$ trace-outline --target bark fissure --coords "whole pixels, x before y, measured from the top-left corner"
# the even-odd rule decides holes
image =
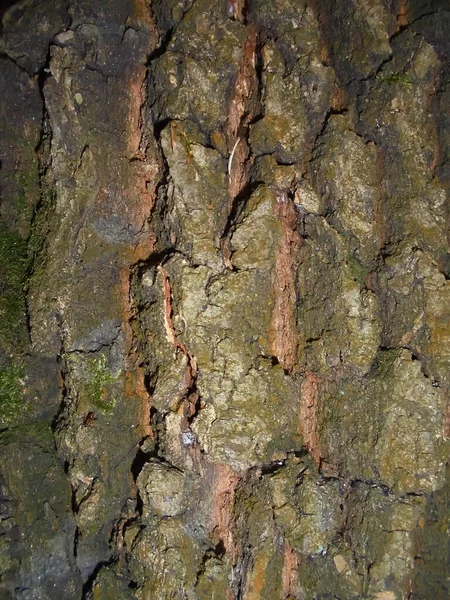
[[[0,129],[0,331],[0,514],[0,595],[19,598],[142,599],[286,600],[331,597],[423,600],[448,596],[445,555],[448,483],[450,303],[448,233],[448,44],[445,37],[449,13],[436,3],[337,1],[333,3],[187,0],[112,0],[37,2],[26,0],[2,13]]]

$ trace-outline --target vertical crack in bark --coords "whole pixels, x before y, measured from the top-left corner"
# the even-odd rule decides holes
[[[196,358],[189,352],[186,346],[178,338],[172,318],[173,313],[172,300],[172,291],[169,276],[160,264],[158,268],[162,276],[164,296],[164,316],[165,326],[168,342],[173,345],[176,351],[180,351],[184,355],[186,360],[183,402],[183,418],[181,422],[181,434],[183,442],[186,446],[193,444],[194,440],[190,425],[198,412],[199,396],[196,383],[198,370]]]
[[[39,146],[42,195],[32,227],[35,276],[54,248],[62,253],[39,290],[55,285],[55,295],[42,293],[40,331],[56,333],[46,346],[59,352],[61,402],[52,430],[71,488],[71,510],[76,523],[72,550],[84,578],[83,598],[99,595],[158,596],[184,594],[227,599],[321,597],[333,593],[351,597],[414,594],[420,563],[440,554],[428,537],[409,550],[413,537],[440,535],[444,527],[432,529],[423,514],[438,523],[435,495],[441,493],[443,448],[440,433],[450,436],[449,404],[444,365],[447,330],[444,309],[449,270],[440,240],[440,168],[444,166],[445,138],[423,139],[425,174],[395,156],[410,151],[420,134],[421,120],[397,121],[400,101],[422,103],[424,113],[433,112],[439,80],[428,75],[438,62],[432,44],[409,26],[408,2],[397,0],[388,11],[386,2],[335,3],[332,11],[313,2],[301,7],[290,1],[274,9],[262,0],[251,3],[262,29],[255,26],[246,0],[229,0],[218,8],[205,2],[152,2],[166,30],[158,33],[146,0],[132,0],[133,14],[110,29],[92,8],[92,23],[81,8],[78,29],[59,32],[80,37],[74,47],[58,41],[57,71],[40,71],[40,88],[48,74],[53,133],[44,113]],[[96,285],[95,276],[107,269],[111,287],[118,334],[85,351],[75,321]],[[107,417],[93,411],[68,356],[88,360],[101,352],[108,369],[121,369],[118,409]],[[188,245],[199,241],[191,215],[216,205],[196,187],[192,206],[181,215],[170,187],[201,181],[203,174],[228,202],[212,227],[218,238],[195,263]],[[92,81],[73,74],[98,73],[121,88],[105,130],[95,128]],[[168,77],[159,91],[165,117],[150,129],[147,66],[158,58]],[[221,83],[222,63],[231,59],[234,88],[225,111],[219,98],[213,110],[192,96]],[[74,207],[82,213],[85,191],[89,207],[123,221],[92,224],[80,251],[80,223],[67,216]],[[113,56],[105,39],[121,35],[125,60],[111,78],[98,56]],[[187,43],[189,35],[213,39],[208,73]],[[181,138],[191,169],[178,168],[185,158],[175,152],[169,169],[159,136],[168,127],[173,152]],[[342,87],[337,88],[319,51],[321,28]],[[113,166],[102,182],[104,164],[95,147],[104,134],[113,149],[106,162]],[[302,178],[310,187],[310,210],[297,203]],[[400,47],[379,57],[372,35],[382,43],[398,43]],[[414,99],[404,78],[406,60],[414,71]],[[370,229],[356,213],[369,214],[373,202],[376,227]],[[101,319],[80,313],[90,335]],[[270,96],[271,77],[288,92]],[[176,318],[185,316],[191,329],[185,338]],[[97,176],[103,196],[86,192]],[[91,43],[98,54],[90,64],[83,61]],[[91,268],[91,290],[79,284]],[[249,131],[265,110],[263,129]],[[421,421],[415,437],[409,430],[416,424],[411,405]],[[207,405],[200,420],[200,384]],[[262,63],[263,27],[270,42],[264,49],[264,74]],[[266,309],[255,313],[260,296],[268,300]],[[143,284],[143,269],[151,270],[152,284]],[[361,34],[361,58],[351,43]],[[95,177],[88,178],[83,171],[91,160]],[[298,413],[291,432],[285,415]],[[296,143],[305,128],[306,152]],[[425,467],[408,466],[412,453]],[[270,101],[261,106],[263,80]],[[111,184],[111,205],[101,206]],[[114,431],[119,433],[109,446],[103,440]],[[200,346],[211,341],[213,358]],[[418,206],[425,210],[421,223],[414,213]],[[67,237],[53,247],[50,236]],[[230,276],[214,252],[218,247]],[[388,64],[394,70],[379,84]],[[55,133],[54,150],[44,147]],[[343,31],[333,32],[333,24],[343,22]],[[159,467],[164,474],[160,485],[155,474]],[[297,102],[288,103],[289,89]],[[52,211],[52,186],[57,202]],[[320,26],[309,8],[314,5]]]
[[[258,52],[259,32],[254,24],[245,24],[247,34],[244,46],[244,55],[239,70],[234,88],[235,90],[229,104],[226,136],[229,155],[228,164],[228,184],[229,204],[227,220],[219,243],[225,266],[229,269],[233,270],[231,258],[232,252],[229,238],[236,218],[251,191],[249,184],[250,170],[253,162],[249,140],[249,127],[253,120],[260,115],[261,109],[259,94],[260,90],[260,76],[256,65],[260,59]],[[245,12],[244,3],[237,0],[230,5],[233,18],[243,21],[243,17],[237,17]]]

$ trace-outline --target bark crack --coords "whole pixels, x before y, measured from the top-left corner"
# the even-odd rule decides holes
[[[175,352],[179,351],[184,355],[186,360],[185,375],[185,392],[183,400],[183,418],[181,424],[181,434],[184,445],[189,446],[195,443],[195,437],[191,429],[191,423],[198,413],[200,399],[197,388],[197,377],[198,373],[197,360],[188,350],[185,344],[179,340],[175,328],[173,321],[172,291],[169,274],[159,264],[158,269],[162,276],[163,280],[164,304],[164,317],[166,333],[168,341],[174,346]]]

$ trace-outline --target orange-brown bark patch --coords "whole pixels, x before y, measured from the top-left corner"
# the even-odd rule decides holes
[[[150,423],[150,411],[151,401],[145,383],[145,374],[140,364],[139,348],[134,336],[131,323],[135,316],[131,287],[132,268],[138,262],[147,259],[154,251],[156,240],[154,233],[148,229],[148,220],[153,206],[159,174],[159,165],[156,156],[150,152],[143,125],[143,112],[145,108],[146,96],[145,92],[147,71],[145,65],[141,64],[131,73],[128,86],[129,104],[126,126],[127,156],[121,159],[125,161],[123,187],[114,198],[114,213],[121,216],[136,232],[132,243],[122,245],[118,252],[118,261],[120,265],[118,291],[121,307],[121,319],[124,342],[125,371],[123,376],[125,395],[130,398],[139,398],[141,402],[139,421],[143,436],[152,435]],[[135,0],[133,13],[129,18],[129,27],[134,22],[138,22],[154,33],[154,26],[148,7],[142,0]]]
[[[246,4],[246,0],[228,0],[228,6],[227,10],[228,12],[228,16],[233,19],[240,22],[244,21],[245,16]]]
[[[129,108],[127,120],[127,157],[129,161],[129,182],[127,186],[129,200],[130,223],[134,223],[139,230],[143,228],[150,213],[155,199],[155,192],[160,173],[160,166],[154,152],[150,152],[150,146],[145,132],[143,111],[145,107],[146,97],[146,82],[147,70],[145,65],[139,65],[135,74],[129,85]]]
[[[189,418],[196,414],[198,397],[196,391],[189,393],[189,390],[193,388],[197,374],[197,359],[188,350],[185,344],[178,339],[172,317],[173,312],[172,307],[172,293],[169,275],[160,265],[158,268],[162,276],[163,280],[164,302],[165,306],[164,317],[165,327],[168,341],[173,345],[176,351],[180,350],[186,359],[185,378],[185,388],[186,392],[183,405],[183,419],[181,425],[183,430],[189,427]]]
[[[237,79],[235,84],[234,93],[230,103],[228,118],[228,125],[227,129],[229,149],[230,151],[239,134],[241,129],[247,126],[253,114],[255,114],[258,103],[258,80],[256,70],[256,51],[258,39],[257,30],[250,25],[247,29],[247,37],[244,47],[244,54]]]
[[[150,411],[151,401],[145,385],[143,368],[138,365],[139,360],[138,350],[134,344],[133,333],[131,326],[131,321],[134,315],[134,311],[131,299],[130,282],[130,274],[129,267],[125,266],[120,273],[120,293],[122,321],[122,330],[125,337],[124,352],[126,355],[126,368],[123,375],[124,387],[126,397],[131,398],[140,398],[140,414],[139,423],[143,436],[152,435],[150,423]]]
[[[149,46],[148,51],[150,52],[154,50],[159,39],[159,36],[152,15],[150,8],[150,3],[145,0],[134,0],[131,15],[127,18],[126,25],[128,27],[138,26],[141,29],[145,29],[149,34]]]
[[[263,598],[263,591],[266,583],[267,575],[267,569],[269,561],[268,550],[261,552],[255,557],[254,564],[250,577],[250,580],[248,586],[248,590],[244,597],[247,600],[259,600]]]
[[[285,543],[283,559],[282,582],[282,587],[281,600],[287,600],[294,597],[294,584],[297,576],[298,562],[298,558],[295,552],[286,539]]]
[[[296,300],[296,271],[298,259],[298,252],[303,240],[296,228],[297,220],[294,203],[287,198],[287,193],[282,191],[276,195],[275,211],[279,218],[282,230],[282,235],[277,254],[273,279],[274,306],[269,333],[271,351],[272,355],[276,357],[283,368],[291,371],[296,363],[297,356],[298,336],[296,328],[295,310]]]
[[[258,40],[258,34],[254,27],[249,26],[244,48],[244,54],[235,85],[234,93],[229,104],[227,133],[228,149],[233,155],[229,165],[229,174],[228,191],[231,199],[235,198],[248,182],[250,149],[247,140],[247,128],[253,117],[259,111],[258,88],[258,77],[256,71],[256,51]]]
[[[145,156],[143,145],[143,134],[141,113],[145,98],[145,83],[147,71],[145,65],[139,65],[134,77],[129,86],[129,110],[127,122],[128,133],[127,137],[129,150],[129,158],[143,159]]]
[[[125,374],[125,393],[126,397],[138,397],[140,400],[139,423],[143,436],[147,436],[154,437],[150,422],[150,415],[151,401],[145,383],[145,375],[143,369],[140,367],[135,365],[133,372],[127,371]]]
[[[346,95],[345,91],[336,84],[334,86],[332,95],[330,101],[330,107],[334,110],[338,111],[344,109],[347,103]]]
[[[308,372],[301,386],[300,409],[299,416],[298,433],[303,436],[304,444],[307,448],[318,465],[320,462],[321,456],[319,435],[318,431],[319,417],[318,413],[319,405],[319,387],[320,379],[315,373]]]
[[[398,28],[408,26],[409,18],[409,0],[400,0],[399,4],[398,4],[396,17]]]
[[[239,482],[239,477],[227,464],[218,464],[214,465],[213,486],[214,486],[211,529],[213,536],[217,543],[222,543],[225,551],[231,554],[232,559],[237,557],[238,552],[234,542],[232,529],[234,504],[236,488]]]
[[[154,251],[156,243],[156,237],[154,233],[149,233],[133,248],[132,259],[132,264],[135,264],[137,262],[146,260],[152,253]]]

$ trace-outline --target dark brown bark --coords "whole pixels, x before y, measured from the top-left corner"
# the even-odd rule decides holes
[[[196,599],[253,600],[324,599],[424,600],[447,597],[450,310],[448,228],[449,66],[450,12],[438,1],[266,1],[24,0],[2,8],[0,134],[0,596],[12,599]]]

